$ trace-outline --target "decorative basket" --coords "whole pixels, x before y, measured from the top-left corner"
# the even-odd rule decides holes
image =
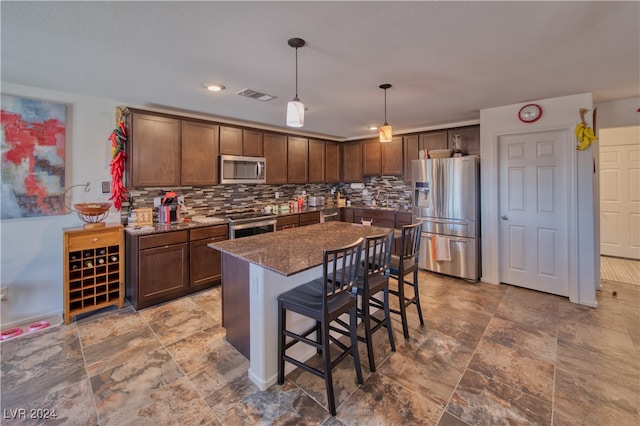
[[[429,157],[433,159],[440,158],[449,158],[453,154],[453,150],[451,149],[436,149],[432,150],[429,150],[428,153]]]
[[[74,204],[74,208],[80,219],[87,224],[86,228],[105,226],[104,221],[108,215],[112,203],[82,203],[78,204]]]

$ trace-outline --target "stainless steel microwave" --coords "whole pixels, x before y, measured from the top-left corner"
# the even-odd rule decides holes
[[[220,155],[220,184],[227,184],[239,183],[252,184],[266,183],[266,159],[262,157],[253,157],[226,155]]]

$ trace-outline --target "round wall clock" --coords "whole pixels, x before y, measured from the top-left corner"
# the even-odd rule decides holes
[[[522,122],[527,123],[532,123],[538,120],[542,115],[542,109],[539,105],[535,104],[527,104],[520,109],[518,113],[518,117]]]

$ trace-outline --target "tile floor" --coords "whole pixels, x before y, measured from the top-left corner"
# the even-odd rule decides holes
[[[573,304],[564,298],[504,285],[476,284],[421,271],[420,277],[425,327],[420,329],[414,309],[411,313],[411,339],[403,340],[399,321],[393,320],[398,351],[391,353],[385,331],[374,335],[378,371],[370,374],[364,344],[360,346],[365,383],[357,387],[350,356],[334,370],[337,405],[337,417],[328,414],[323,380],[297,370],[288,375],[284,385],[260,392],[247,378],[248,362],[225,341],[220,321],[220,289],[213,289],[138,312],[130,306],[89,315],[72,323],[1,343],[1,424],[132,425],[260,424],[387,425],[425,424],[430,425],[640,425],[640,286],[603,280],[598,310]],[[54,413],[55,419],[23,420],[24,415]]]

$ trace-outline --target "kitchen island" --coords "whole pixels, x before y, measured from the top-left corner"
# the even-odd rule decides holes
[[[322,276],[323,250],[345,246],[362,237],[387,233],[391,228],[369,226],[340,222],[329,222],[292,229],[208,244],[210,248],[218,250],[222,253],[222,303],[223,319],[227,340],[246,357],[250,360],[249,378],[263,391],[277,382],[278,323],[277,300],[278,295],[304,283]],[[301,331],[313,323],[288,312],[287,326]],[[311,347],[303,348],[296,354],[294,347],[291,352],[298,358],[310,357],[316,353]]]

